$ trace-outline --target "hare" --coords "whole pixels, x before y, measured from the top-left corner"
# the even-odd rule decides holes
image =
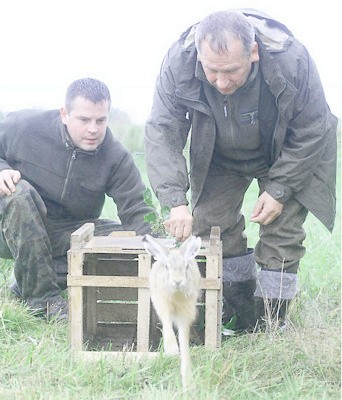
[[[174,249],[168,249],[149,235],[145,235],[143,239],[144,246],[147,252],[154,257],[155,261],[152,266],[150,274],[150,285],[151,299],[157,314],[162,323],[162,328],[164,343],[164,350],[166,354],[178,354],[180,351],[181,363],[181,374],[183,387],[185,388],[191,376],[191,366],[189,346],[189,342],[190,328],[196,317],[196,306],[197,300],[200,294],[200,282],[201,276],[195,258],[201,246],[201,238],[192,236],[183,243],[180,248]],[[177,327],[178,331],[179,347],[173,328],[173,324]]]

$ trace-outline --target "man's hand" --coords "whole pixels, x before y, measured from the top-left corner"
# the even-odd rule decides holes
[[[5,196],[3,195],[9,196],[13,193],[15,192],[16,188],[15,186],[19,181],[21,179],[21,175],[19,171],[10,169],[6,169],[1,171],[0,172],[0,196]]]
[[[185,205],[175,207],[171,208],[170,215],[169,219],[164,223],[166,231],[178,241],[183,241],[191,235],[192,231],[192,226],[193,218],[187,206]]]
[[[276,200],[265,191],[261,194],[256,203],[253,209],[250,221],[258,223],[262,225],[267,225],[273,222],[282,212],[284,205]]]

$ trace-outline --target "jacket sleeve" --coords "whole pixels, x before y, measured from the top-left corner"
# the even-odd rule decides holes
[[[266,187],[266,191],[279,201],[284,203],[292,196],[303,189],[311,180],[319,165],[330,139],[330,135],[335,127],[335,119],[332,115],[327,104],[318,72],[314,63],[307,51],[303,48],[301,57],[298,56],[296,74],[288,78],[287,84],[295,86],[295,95],[291,103],[282,108],[281,94],[278,100],[279,121],[274,136],[275,148],[279,147],[279,153],[269,171],[269,182]],[[281,136],[281,130],[286,132],[283,144],[279,146],[276,142]]]
[[[169,52],[163,61],[160,73],[157,79],[154,95],[152,110],[146,125],[145,134],[145,146],[147,169],[149,179],[152,187],[162,207],[167,206],[172,207],[180,205],[187,204],[186,194],[189,188],[189,183],[187,165],[183,152],[187,139],[188,133],[190,129],[190,121],[187,117],[187,111],[185,107],[180,105],[176,96],[177,84],[174,70],[170,64],[172,57]]]
[[[8,151],[8,141],[9,137],[7,133],[11,131],[11,125],[9,125],[7,120],[5,119],[4,121],[0,122],[0,171],[4,170],[5,169],[12,169],[12,168],[7,161]]]

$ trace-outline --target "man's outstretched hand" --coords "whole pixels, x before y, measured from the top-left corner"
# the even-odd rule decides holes
[[[192,232],[192,228],[193,218],[187,206],[185,205],[181,205],[176,207],[171,208],[170,213],[169,219],[165,221],[165,227],[166,231],[178,241],[184,241],[190,236]]]
[[[262,225],[267,225],[271,223],[282,213],[284,205],[276,200],[265,191],[261,194],[256,203],[252,211],[250,221],[253,222],[258,223]]]

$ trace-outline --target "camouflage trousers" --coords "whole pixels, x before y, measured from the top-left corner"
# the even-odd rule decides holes
[[[16,191],[10,196],[0,197],[0,257],[14,259],[14,273],[22,298],[32,307],[38,306],[59,295],[61,291],[66,288],[67,265],[66,253],[70,247],[70,234],[87,222],[94,222],[96,235],[106,235],[115,230],[121,230],[121,225],[116,221],[97,219],[80,220],[62,219],[55,220],[48,218],[46,206],[38,192],[26,180],[20,180],[16,187]]]

